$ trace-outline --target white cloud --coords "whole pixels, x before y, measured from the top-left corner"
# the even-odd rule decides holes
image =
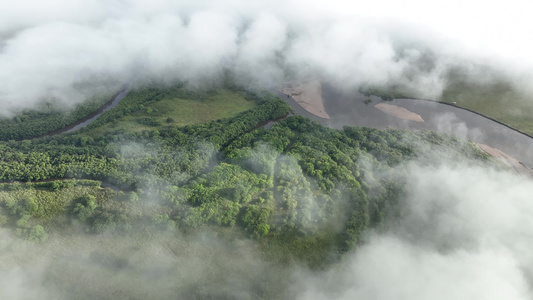
[[[532,3],[518,0],[484,2],[482,6],[474,1],[328,1],[245,1],[241,0],[203,1],[134,0],[110,1],[77,0],[68,2],[55,0],[36,1],[24,0],[5,4],[0,12],[0,102],[5,110],[31,106],[43,98],[55,96],[67,104],[81,101],[86,95],[80,92],[79,85],[83,83],[99,84],[110,81],[131,82],[150,80],[184,80],[215,79],[224,68],[230,68],[247,77],[267,83],[280,79],[288,67],[298,73],[318,73],[349,86],[364,82],[378,83],[401,78],[404,70],[412,64],[420,49],[409,49],[410,55],[399,58],[396,52],[399,42],[409,45],[422,45],[436,53],[438,58],[432,71],[409,83],[431,98],[439,94],[443,84],[441,76],[448,65],[458,59],[509,67],[501,68],[509,75],[526,82],[533,65],[529,55],[533,50],[529,37],[533,27],[527,15]]]
[[[383,234],[375,234],[336,269],[326,274],[309,276],[301,274],[300,299],[437,299],[532,299],[533,257],[530,250],[533,246],[533,203],[530,197],[533,187],[533,182],[505,173],[498,173],[479,168],[443,168],[411,167],[407,188],[408,194],[403,205],[402,218]]]

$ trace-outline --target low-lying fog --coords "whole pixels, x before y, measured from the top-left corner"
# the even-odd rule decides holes
[[[212,299],[355,299],[531,299],[533,282],[533,256],[530,250],[533,246],[533,203],[530,198],[533,182],[509,174],[479,168],[423,167],[412,165],[408,172],[407,196],[401,206],[401,217],[380,233],[369,232],[363,245],[342,257],[340,261],[321,270],[311,270],[297,263],[280,265],[266,259],[261,253],[256,242],[239,237],[221,239],[211,232],[186,236],[173,232],[156,232],[146,233],[134,231],[126,236],[95,236],[83,234],[68,236],[52,236],[43,244],[37,245],[10,238],[7,232],[2,232],[0,264],[0,295],[2,299],[92,299],[96,298],[131,299],[164,299],[180,297],[187,299],[193,296]]]

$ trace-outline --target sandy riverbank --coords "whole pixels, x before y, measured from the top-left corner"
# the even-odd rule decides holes
[[[330,119],[330,117],[325,109],[323,100],[322,95],[322,86],[320,80],[314,80],[292,86],[285,87],[280,89],[281,92],[291,97],[303,108],[307,111],[321,118]]]
[[[477,144],[480,149],[497,159],[514,170],[516,174],[523,176],[533,177],[533,170],[525,166],[521,162],[498,149],[482,144]]]
[[[373,106],[377,109],[389,115],[402,119],[415,122],[424,122],[423,118],[419,115],[408,110],[402,107],[397,107],[399,106],[384,103],[380,103]]]

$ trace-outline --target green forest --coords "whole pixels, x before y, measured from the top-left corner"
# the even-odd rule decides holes
[[[101,115],[96,121],[76,132],[18,141],[14,138],[0,142],[0,227],[7,228],[20,240],[45,246],[54,236],[72,237],[79,235],[119,238],[147,233],[151,236],[161,234],[193,235],[197,232],[210,232],[223,239],[245,238],[255,241],[263,259],[282,265],[296,261],[311,268],[320,268],[361,244],[368,230],[381,230],[393,223],[400,211],[394,208],[402,201],[408,166],[413,162],[429,166],[445,159],[455,163],[501,167],[472,143],[452,136],[425,131],[380,130],[362,127],[346,127],[341,130],[326,128],[302,116],[290,116],[290,107],[286,102],[265,91],[238,89],[234,87],[208,91],[200,91],[179,85],[168,88],[147,88],[132,90],[117,106]],[[246,103],[247,109],[238,112],[232,104],[220,110],[221,119],[214,115],[210,116],[211,121],[181,123],[179,112],[167,122],[169,113],[158,114],[157,107],[168,107],[165,101],[189,99],[193,103],[219,105],[216,101]],[[18,137],[28,137],[28,127],[7,127],[11,135]],[[266,130],[263,125],[273,120],[277,123]],[[209,295],[194,289],[190,295]],[[109,259],[121,262],[119,256]],[[265,291],[265,298],[274,297]]]
[[[400,166],[416,159],[430,164],[436,152],[452,158],[485,162],[490,160],[471,143],[449,136],[426,131],[379,130],[361,127],[347,127],[342,130],[329,129],[300,116],[286,117],[266,131],[260,124],[285,117],[291,109],[285,102],[265,92],[241,92],[249,100],[257,105],[233,117],[184,126],[144,122],[155,129],[138,131],[134,128],[129,132],[123,129],[94,134],[92,130],[120,120],[172,94],[200,101],[203,93],[178,86],[165,89],[149,88],[133,91],[115,108],[105,113],[90,125],[75,133],[20,141],[7,141],[0,144],[0,180],[4,183],[0,198],[3,226],[13,226],[26,239],[43,240],[46,232],[59,230],[67,222],[76,221],[93,233],[127,231],[139,216],[132,213],[147,198],[158,198],[158,204],[149,215],[142,215],[160,228],[193,228],[206,225],[225,226],[242,226],[254,239],[289,234],[303,237],[315,235],[331,230],[336,235],[328,235],[338,249],[347,249],[357,244],[359,236],[366,228],[382,226],[389,209],[401,194],[402,179]],[[342,211],[343,224],[334,224],[328,217]],[[14,136],[25,136],[26,127],[18,127],[21,132],[14,132]],[[337,226],[342,226],[342,231],[335,232]]]

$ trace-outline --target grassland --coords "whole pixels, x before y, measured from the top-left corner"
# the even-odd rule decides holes
[[[113,131],[117,131],[139,132],[145,130],[156,130],[171,124],[181,126],[205,123],[211,121],[235,116],[241,112],[246,111],[256,106],[257,102],[245,99],[245,93],[240,91],[234,91],[227,89],[218,89],[201,95],[195,94],[191,97],[188,97],[181,92],[170,94],[158,101],[148,103],[138,110],[128,115],[98,128],[91,130],[91,133],[96,135]],[[128,96],[122,101],[127,102]]]
[[[441,96],[438,100],[444,102],[451,103],[456,102],[456,105],[476,112],[496,120],[530,135],[533,135],[533,95],[526,95],[514,89],[510,83],[503,81],[496,81],[489,84],[483,83],[478,83],[459,77],[454,80],[451,80]]]

